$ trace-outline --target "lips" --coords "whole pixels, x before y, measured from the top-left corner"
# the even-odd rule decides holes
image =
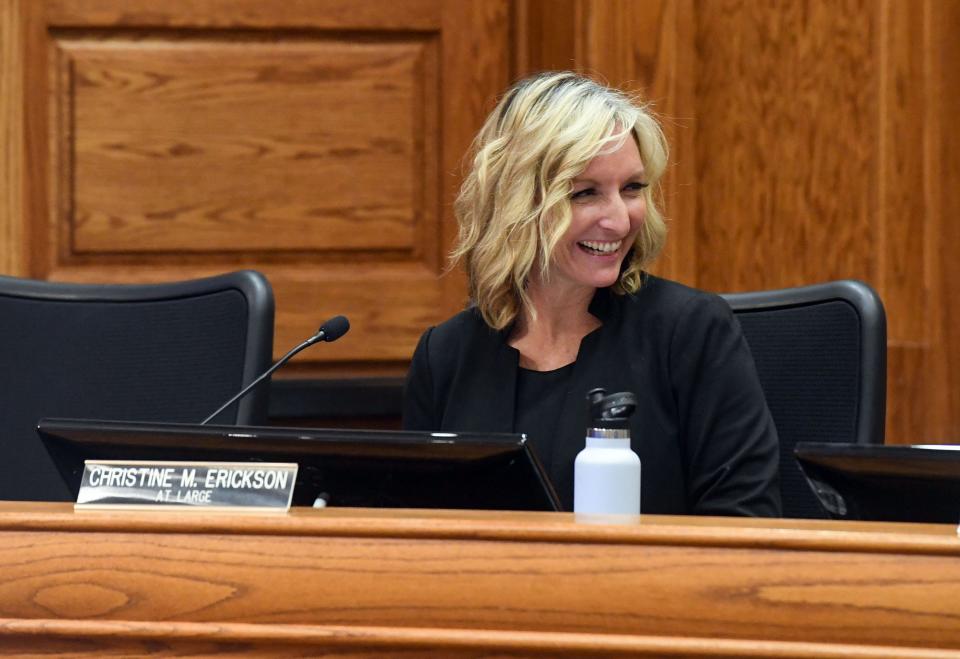
[[[615,241],[580,241],[576,244],[589,254],[598,255],[607,255],[615,253],[619,250],[622,244],[622,239]]]

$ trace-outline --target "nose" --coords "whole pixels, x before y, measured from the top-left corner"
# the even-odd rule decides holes
[[[630,220],[629,209],[626,202],[619,194],[609,199],[599,224],[603,228],[618,234],[625,234],[629,232],[630,228]]]

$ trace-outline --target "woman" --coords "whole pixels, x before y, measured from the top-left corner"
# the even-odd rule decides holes
[[[639,402],[631,423],[632,444],[643,465],[641,507],[643,512],[774,516],[779,514],[777,435],[737,320],[721,298],[649,275],[643,269],[660,252],[667,231],[651,191],[667,165],[666,145],[656,120],[622,93],[570,72],[548,72],[523,80],[510,88],[475,139],[473,164],[455,205],[460,232],[453,258],[465,264],[473,306],[422,335],[408,375],[404,407],[404,428],[421,430],[523,432],[528,435],[567,509],[573,506],[573,460],[584,445],[587,391],[596,387],[636,393]]]

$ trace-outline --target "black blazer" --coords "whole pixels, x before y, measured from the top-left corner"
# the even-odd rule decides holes
[[[550,475],[565,508],[573,509],[573,460],[583,447],[587,418],[586,391],[601,386],[609,392],[632,391],[638,396],[638,407],[631,420],[632,447],[641,458],[641,511],[650,513],[675,514],[778,516],[781,510],[778,483],[778,439],[749,351],[738,322],[722,298],[648,275],[641,289],[633,295],[616,295],[605,289],[598,290],[589,309],[604,324],[582,340],[552,446],[553,466]],[[416,430],[502,432],[531,431],[514,427],[516,382],[520,354],[506,343],[510,330],[492,331],[473,307],[422,334],[407,377],[404,401],[404,429]]]

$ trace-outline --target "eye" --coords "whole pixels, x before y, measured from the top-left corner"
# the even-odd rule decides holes
[[[586,188],[585,189],[577,191],[571,194],[571,200],[582,199],[586,198],[595,194],[595,188]]]
[[[624,186],[624,191],[630,193],[638,193],[649,186],[648,183],[637,181],[632,182]]]

